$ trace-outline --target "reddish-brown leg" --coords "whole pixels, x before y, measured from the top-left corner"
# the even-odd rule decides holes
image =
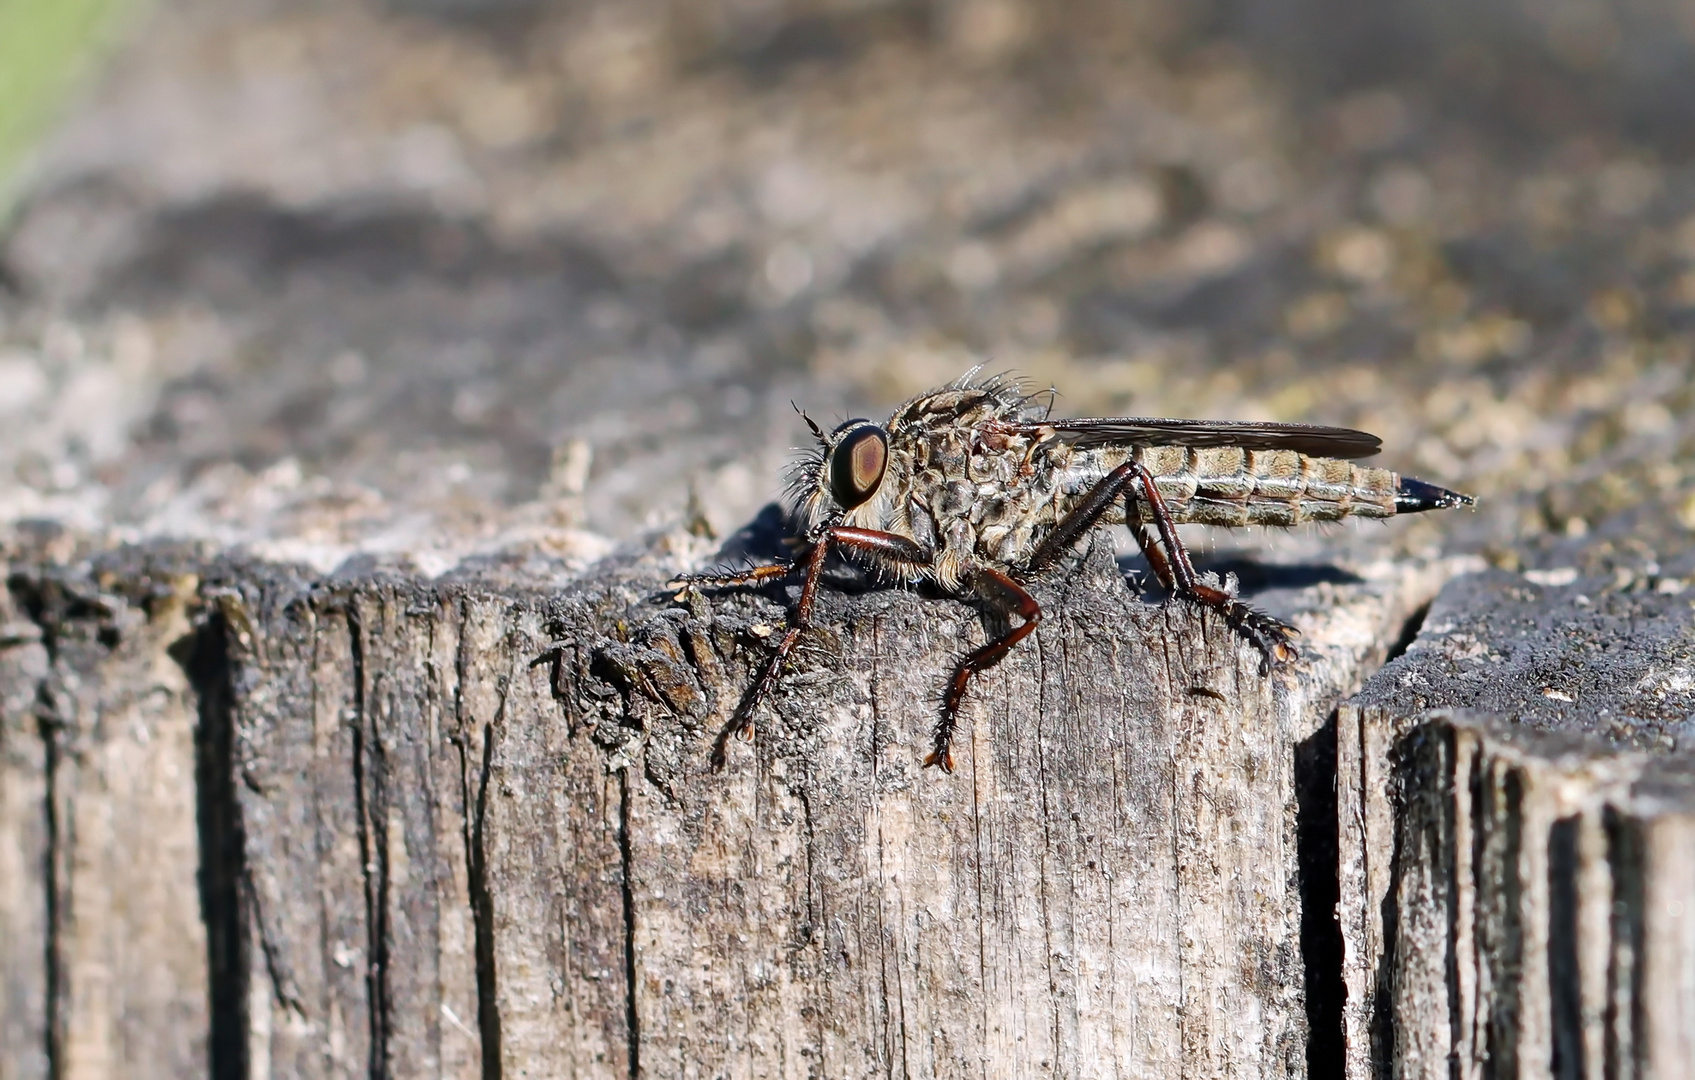
[[[945,692],[941,716],[934,730],[932,751],[925,760],[925,766],[939,766],[944,772],[951,773],[954,767],[951,745],[963,696],[971,676],[992,666],[1035,629],[1043,617],[1038,603],[1024,588],[1002,571],[982,567],[974,573],[971,585],[984,600],[1006,614],[1019,616],[1023,623],[966,656],[956,667]]]
[[[1125,499],[1127,523],[1157,578],[1172,595],[1219,611],[1231,626],[1251,640],[1262,655],[1262,675],[1274,664],[1294,660],[1298,654],[1290,639],[1298,631],[1240,601],[1223,590],[1202,583],[1178,537],[1176,526],[1150,472],[1143,463],[1131,460],[1112,470],[1040,545],[1027,566],[1032,572],[1046,567],[1074,545],[1093,528],[1118,497]],[[1139,498],[1149,506],[1164,552],[1149,537],[1134,500]]]
[[[807,554],[802,592],[785,633],[755,681],[715,740],[710,759],[713,769],[722,769],[726,761],[728,740],[737,732],[750,739],[753,732],[753,713],[774,688],[782,666],[810,622],[826,558],[832,546],[900,567],[918,567],[930,564],[931,556],[910,539],[894,534],[848,527],[834,527],[825,530]],[[754,584],[780,575],[768,574],[747,583]],[[742,583],[729,580],[725,587],[739,587]],[[689,584],[703,583],[698,578]]]
[[[1126,491],[1126,514],[1134,536],[1156,575],[1171,594],[1219,611],[1232,627],[1252,641],[1262,656],[1260,674],[1268,674],[1272,666],[1293,661],[1299,655],[1291,640],[1297,630],[1237,599],[1224,590],[1202,583],[1177,535],[1176,527],[1151,475],[1140,462],[1131,462],[1138,484],[1153,516],[1164,553],[1155,547],[1141,522],[1130,493]]]
[[[776,564],[755,566],[742,570],[716,574],[680,575],[668,583],[668,587],[717,589],[757,587],[767,582],[792,575],[802,568],[803,564],[780,563]]]

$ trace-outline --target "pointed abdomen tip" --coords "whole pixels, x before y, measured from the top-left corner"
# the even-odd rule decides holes
[[[1395,502],[1397,514],[1412,513],[1475,504],[1472,496],[1456,492],[1414,478],[1404,477],[1399,479]]]

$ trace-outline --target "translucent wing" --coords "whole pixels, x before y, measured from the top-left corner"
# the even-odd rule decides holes
[[[1236,447],[1252,450],[1292,450],[1305,455],[1353,460],[1377,454],[1382,446],[1379,437],[1358,430],[1297,423],[1225,421],[1127,417],[1123,418],[1080,418],[1025,425],[1032,433],[1044,427],[1081,446],[1145,446]]]

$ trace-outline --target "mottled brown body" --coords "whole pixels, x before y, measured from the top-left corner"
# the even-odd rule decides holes
[[[972,381],[969,375],[957,384],[911,399],[882,426],[852,419],[828,435],[812,424],[820,446],[797,464],[789,484],[810,548],[803,563],[678,579],[686,588],[755,586],[801,570],[807,575],[790,627],[714,748],[714,762],[723,764],[725,738],[736,729],[751,734],[752,713],[775,684],[780,667],[809,621],[826,558],[833,549],[897,581],[928,581],[1022,621],[960,661],[947,685],[928,763],[952,771],[951,738],[969,677],[995,663],[1037,626],[1042,609],[1022,586],[1103,524],[1126,524],[1173,598],[1214,609],[1262,651],[1265,669],[1294,660],[1293,629],[1240,602],[1228,588],[1198,576],[1175,532],[1178,524],[1289,526],[1357,517],[1378,518],[1469,503],[1469,497],[1352,461],[1376,453],[1380,441],[1362,432],[1313,425],[1129,418],[1052,419],[1041,401],[1003,380]]]
[[[1110,472],[1130,461],[1146,465],[1174,522],[1233,527],[1254,525],[1283,527],[1357,517],[1384,518],[1395,515],[1398,478],[1390,471],[1283,449],[1168,446],[1080,446],[1044,420],[1042,405],[1000,383],[933,392],[906,403],[888,422],[888,467],[878,493],[859,506],[843,512],[814,481],[822,459],[804,461],[794,479],[809,486],[803,509],[810,530],[834,523],[903,535],[936,555],[931,565],[912,568],[914,578],[929,578],[953,590],[980,564],[1020,571],[1047,537]],[[1100,524],[1127,524],[1127,504],[1117,501],[1098,519]],[[1155,525],[1152,507],[1144,500],[1135,503],[1141,524]]]

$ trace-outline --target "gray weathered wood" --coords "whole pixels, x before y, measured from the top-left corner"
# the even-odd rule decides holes
[[[1587,578],[1562,573],[1481,575],[1456,581],[1435,604],[1414,649],[1384,669],[1338,718],[1339,911],[1346,947],[1348,1075],[1443,1076],[1685,1076],[1693,1066],[1687,1032],[1695,1029],[1695,956],[1686,911],[1695,912],[1689,759],[1665,750],[1684,730],[1689,688],[1676,673],[1686,669],[1690,615],[1680,579]],[[1488,706],[1495,714],[1421,711],[1432,706]]]
[[[6,614],[3,806],[6,872],[0,873],[6,956],[0,1027],[5,1034],[7,1076],[110,1075],[134,1059],[189,1073],[204,1069],[207,1031],[206,939],[197,884],[196,694],[169,650],[189,635],[199,582],[192,573],[152,567],[119,581],[100,574],[69,574],[36,580],[26,596],[11,588],[0,607]]]
[[[37,623],[22,609],[11,589],[0,589],[4,647],[0,647],[0,725],[0,862],[0,1019],[0,1045],[6,1046],[6,1074],[29,1080],[48,1076],[48,998],[52,981],[45,954],[53,938],[46,872],[54,845],[48,817],[48,746],[36,709],[38,693],[52,664]]]
[[[612,564],[564,595],[489,593],[472,584],[322,582],[253,566],[213,568],[194,595],[162,605],[158,628],[114,596],[119,654],[198,641],[172,668],[200,692],[202,725],[225,729],[224,785],[201,778],[205,813],[234,827],[226,896],[209,895],[208,925],[232,943],[225,966],[209,966],[214,1015],[158,1025],[159,1034],[210,1033],[216,1065],[254,1075],[470,1075],[498,1064],[503,1075],[618,1075],[716,1069],[766,1075],[904,1070],[947,1075],[1047,1066],[1072,1074],[1300,1075],[1306,1049],[1296,753],[1447,571],[1378,568],[1366,580],[1289,595],[1310,635],[1302,673],[1260,678],[1257,655],[1229,631],[1186,610],[1138,603],[1105,552],[1038,588],[1051,614],[1034,639],[975,687],[955,777],[919,769],[940,679],[985,628],[968,607],[898,591],[825,594],[819,627],[750,748],[737,743],[725,774],[706,769],[706,747],[756,667],[782,609],[766,597],[733,597],[683,608],[653,598],[662,563]],[[205,947],[181,940],[173,962],[205,964]],[[187,610],[201,619],[195,635],[178,635]]]
[[[1683,1077],[1695,1075],[1695,937],[1689,932],[1695,886],[1695,808],[1688,768],[1636,754],[1597,754],[1594,746],[1491,721],[1444,714],[1417,727],[1400,743],[1403,801],[1395,839],[1397,861],[1389,942],[1394,1076],[1431,1077],[1459,1075]]]
[[[1036,4],[1028,0],[285,4],[168,0],[42,151],[0,252],[0,1076],[620,1075],[728,1067],[749,1074],[991,1069],[1375,1076],[1454,1057],[1475,1073],[1506,1067],[1442,1025],[1461,1015],[1535,1074],[1580,1031],[1586,1071],[1674,1068],[1680,929],[1681,766],[1689,737],[1688,606],[1695,233],[1681,29],[1653,4],[1584,14],[1495,0],[1465,6],[1491,33],[1433,4]],[[670,609],[646,593],[773,497],[801,406],[868,415],[983,360],[1058,386],[1062,411],[1284,418],[1359,425],[1385,435],[1385,465],[1483,495],[1476,513],[1266,542],[1267,603],[1303,627],[1311,668],[1267,688],[1219,628],[1139,608],[1088,574],[1043,585],[1055,619],[982,683],[958,777],[916,770],[941,672],[986,627],[959,605],[904,593],[831,592],[802,662],[725,776],[705,775],[700,751],[766,647],[774,597]],[[1330,705],[1365,682],[1452,566],[1437,550],[1483,552],[1502,571],[1451,588],[1414,643],[1329,724]],[[1452,999],[1398,942],[1447,928],[1483,943]],[[1484,722],[1427,723],[1438,706],[1604,740],[1580,753]],[[1461,830],[1488,841],[1464,902],[1436,885],[1461,881]],[[1594,1018],[1640,982],[1641,1024]],[[1457,767],[1495,784],[1454,795]]]

